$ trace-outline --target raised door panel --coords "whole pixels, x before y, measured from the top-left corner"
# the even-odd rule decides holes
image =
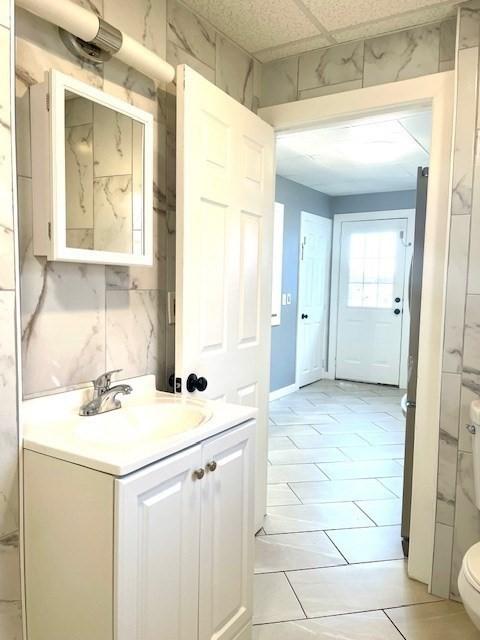
[[[252,619],[253,544],[254,540],[253,521],[253,451],[254,423],[250,422],[204,444],[202,466],[207,470],[202,486],[202,503],[200,589],[199,640],[232,640]],[[215,471],[208,471],[208,466],[212,463],[216,464]]]
[[[117,517],[115,534],[116,548],[115,578],[116,618],[116,640],[193,640],[197,637],[198,619],[198,580],[200,513],[200,480],[193,479],[193,471],[201,464],[201,447],[194,447],[116,482]]]

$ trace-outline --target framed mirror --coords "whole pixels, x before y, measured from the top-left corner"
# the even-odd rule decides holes
[[[153,119],[152,115],[58,71],[51,70],[47,75],[44,83],[31,87],[32,166],[34,213],[34,252],[51,260],[122,265],[151,265],[153,261],[153,226],[152,222],[153,172]]]

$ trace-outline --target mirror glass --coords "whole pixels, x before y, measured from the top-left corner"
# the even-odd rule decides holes
[[[142,255],[144,251],[144,155],[145,136],[144,124],[126,115],[66,90],[65,95],[65,166],[66,200],[66,245],[71,248]]]

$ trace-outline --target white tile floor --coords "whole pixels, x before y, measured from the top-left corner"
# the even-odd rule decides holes
[[[390,387],[334,381],[321,381],[271,403],[268,481],[268,507],[263,530],[256,540],[256,574],[255,579],[254,640],[478,640],[480,635],[472,626],[460,604],[438,600],[428,594],[425,587],[407,578],[400,540],[403,452],[405,425],[399,406],[402,391]]]

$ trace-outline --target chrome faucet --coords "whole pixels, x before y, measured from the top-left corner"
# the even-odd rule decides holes
[[[132,386],[125,384],[119,384],[112,387],[111,382],[112,375],[121,371],[121,369],[117,369],[101,374],[98,378],[93,381],[94,388],[93,399],[80,407],[79,416],[92,416],[121,408],[121,402],[117,399],[117,395],[122,394],[129,395],[132,391]]]

